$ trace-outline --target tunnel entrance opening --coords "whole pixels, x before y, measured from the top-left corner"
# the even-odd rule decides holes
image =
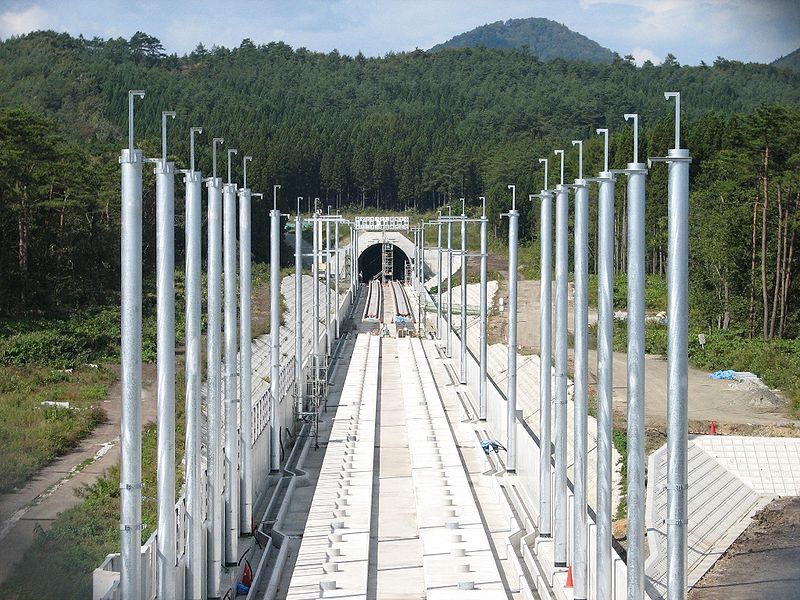
[[[359,281],[363,283],[367,282],[376,277],[380,277],[384,266],[384,251],[383,244],[375,244],[365,249],[358,258]],[[399,246],[392,244],[386,244],[391,247],[391,276],[387,275],[387,279],[398,280],[404,280],[407,266],[410,262],[405,252]]]

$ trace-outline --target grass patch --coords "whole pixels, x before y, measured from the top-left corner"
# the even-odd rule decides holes
[[[115,466],[107,476],[81,491],[84,501],[60,514],[49,530],[45,531],[38,526],[33,544],[12,574],[0,587],[0,597],[14,600],[72,598],[86,598],[91,596],[91,584],[90,575],[108,553],[115,551],[119,543],[119,473]]]
[[[618,520],[626,517],[627,511],[627,435],[626,429],[618,428],[615,423],[612,433],[612,442],[614,447],[620,455],[621,474],[620,487],[620,500],[614,520]],[[596,394],[590,394],[587,402],[588,410],[588,414],[595,419],[597,418],[597,398]]]
[[[0,466],[0,492],[7,492],[21,486],[43,467],[59,456],[74,448],[105,416],[96,403],[107,396],[109,386],[116,378],[110,370],[104,368],[80,367],[69,372],[40,367],[0,366]],[[42,402],[69,402],[69,408],[46,404]]]
[[[540,277],[540,245],[538,244],[527,244],[518,246],[518,269],[523,279],[528,280],[538,280]]]
[[[667,311],[667,295],[666,278],[656,275],[646,275],[645,282],[645,306],[648,311],[654,312]],[[615,309],[622,310],[627,309],[627,274],[619,273],[614,276],[613,291],[613,303]],[[588,301],[590,306],[596,307],[598,300],[598,277],[590,273],[589,278]]]
[[[627,485],[628,481],[627,466],[627,431],[614,428],[612,434],[612,440],[614,447],[620,455],[620,462],[621,466],[620,473],[620,500],[617,509],[615,519],[621,519],[626,517],[627,513]]]
[[[0,320],[0,365],[50,367],[60,369],[71,368],[90,363],[113,363],[119,361],[121,330],[121,313],[119,305],[107,305],[66,316],[59,315],[31,318],[7,319]],[[146,280],[143,285],[142,326],[142,361],[147,362],[156,362],[156,293],[154,280]],[[185,336],[184,277],[182,271],[176,271],[175,281],[176,293],[175,311],[176,339],[181,340]],[[205,303],[206,286],[204,281],[202,285],[203,304]],[[204,328],[206,318],[205,313],[202,318]]]
[[[0,586],[0,597],[12,600],[61,600],[65,598],[86,598],[91,596],[92,589],[91,574],[107,554],[119,551],[119,522],[120,518],[119,467],[115,466],[91,486],[84,486],[79,492],[83,500],[77,505],[59,514],[49,530],[38,529],[33,543],[9,579]],[[152,424],[144,428],[142,435],[142,472],[144,485],[142,511],[145,527],[142,533],[142,543],[146,541],[157,525],[156,468],[157,430]],[[176,463],[178,467],[176,482],[177,493],[184,481],[180,466],[184,450],[185,430],[184,401],[184,372],[182,363],[178,362],[176,384]]]
[[[92,362],[108,362],[118,359],[120,332],[120,308],[111,306],[76,314],[68,317],[45,317],[30,319],[3,320],[0,324],[0,365],[23,367],[33,365],[64,369]]]
[[[119,469],[114,465],[105,477],[79,491],[84,501],[60,514],[49,530],[37,529],[33,544],[11,576],[0,588],[0,596],[14,600],[76,598],[85,598],[91,595],[91,574],[107,554],[118,551],[120,510]],[[156,456],[156,439],[155,427],[151,425],[143,431],[143,469],[145,485],[143,505],[143,520],[146,524],[142,538],[144,542],[154,529],[156,521],[155,478],[147,475],[154,470]]]
[[[0,321],[0,456],[3,466],[0,476],[0,492],[19,485],[54,458],[72,448],[102,420],[104,414],[93,406],[107,395],[108,387],[114,380],[114,372],[86,364],[119,361],[120,306],[106,306],[67,316],[54,316]],[[19,599],[40,599],[85,598],[91,595],[91,573],[109,552],[119,551],[119,472],[116,466],[94,484],[81,490],[82,502],[60,514],[47,531],[38,529],[33,543],[12,575],[0,588],[0,598]],[[143,542],[153,532],[156,522],[156,428],[150,425],[143,430],[143,520],[145,524]],[[143,361],[154,362],[156,353],[155,283],[147,280],[143,290]],[[178,359],[176,383],[176,461],[178,465],[176,488],[180,489],[183,479],[180,467],[185,435],[184,400],[185,390],[182,361]],[[176,271],[176,340],[184,339],[184,274]],[[41,406],[44,400],[70,403],[70,409]],[[207,287],[203,282],[203,303]]]

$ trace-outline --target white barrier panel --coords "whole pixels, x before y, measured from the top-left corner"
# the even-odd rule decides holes
[[[268,486],[270,441],[268,387],[266,392],[260,387],[254,385],[254,413],[254,439],[252,456],[254,479],[253,486],[255,498],[260,498],[266,491]],[[104,561],[92,573],[93,600],[116,600],[120,598],[119,588],[120,554],[108,554]],[[294,366],[294,355],[281,366],[279,413],[283,431],[292,427],[294,418],[293,402]],[[156,597],[157,572],[156,567],[156,538],[158,532],[154,532],[142,547],[142,564],[141,571],[143,600],[151,600]],[[176,533],[178,582],[176,600],[183,600],[184,595],[183,580],[183,565],[185,558],[185,496],[181,495],[175,506],[176,514]],[[338,310],[340,322],[347,316],[352,300],[352,293],[349,289],[341,300]],[[320,347],[325,349],[329,333],[333,337],[334,327],[329,324],[320,335]],[[308,374],[310,356],[304,362],[302,373],[304,382]],[[206,511],[205,485],[203,485],[202,505]],[[205,471],[202,478],[205,483]]]

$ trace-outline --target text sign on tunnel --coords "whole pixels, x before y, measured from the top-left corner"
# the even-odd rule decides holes
[[[361,230],[372,231],[404,231],[409,229],[409,217],[390,216],[374,217],[361,216],[356,218],[356,228]]]

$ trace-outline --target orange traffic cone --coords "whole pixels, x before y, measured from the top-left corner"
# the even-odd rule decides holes
[[[250,587],[252,583],[252,569],[249,561],[245,561],[245,568],[243,574],[242,582],[245,586]]]
[[[572,588],[573,586],[573,581],[572,568],[571,564],[568,568],[567,574],[567,578],[565,587],[568,588]]]
[[[711,421],[710,428],[710,435],[716,435],[716,425],[715,421]]]

